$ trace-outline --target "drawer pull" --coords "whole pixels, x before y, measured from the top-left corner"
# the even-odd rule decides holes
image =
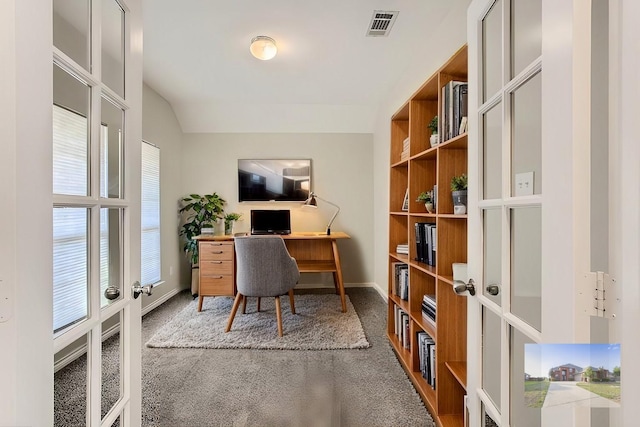
[[[222,251],[213,251],[210,253],[217,254],[221,254],[224,252]]]
[[[220,279],[221,279],[225,276],[220,276],[222,275],[218,276],[217,276],[213,278]]]

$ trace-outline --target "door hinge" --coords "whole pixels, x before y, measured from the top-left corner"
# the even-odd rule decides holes
[[[619,301],[617,289],[616,279],[609,276],[608,273],[600,272],[590,272],[585,274],[583,283],[579,292],[579,306],[581,311],[587,315],[605,318],[614,319],[618,310],[618,305]]]

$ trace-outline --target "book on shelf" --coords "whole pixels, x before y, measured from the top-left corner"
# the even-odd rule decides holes
[[[425,294],[422,301],[421,306],[423,317],[425,317],[432,321],[435,325],[436,317],[436,304],[435,295]]]
[[[398,244],[396,247],[396,252],[399,254],[408,254],[409,250],[409,248],[408,244]]]
[[[398,296],[404,300],[408,300],[409,286],[409,275],[408,264],[400,262],[396,262],[392,264],[394,273],[393,282],[393,287],[394,295]]]
[[[419,346],[418,351],[420,372],[423,377],[431,387],[435,389],[435,342],[431,336],[423,331],[417,332],[417,342]]]
[[[444,142],[460,134],[460,130],[461,118],[467,116],[467,112],[468,84],[463,81],[452,80],[442,87],[442,110],[441,112],[442,120],[441,132]]]
[[[423,222],[416,222],[414,225],[415,229],[416,251],[416,260],[425,263],[430,266],[435,266],[436,258],[435,254],[436,224]]]

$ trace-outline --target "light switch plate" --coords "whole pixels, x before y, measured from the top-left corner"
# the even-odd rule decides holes
[[[524,196],[533,195],[534,177],[534,172],[527,172],[523,173],[516,174],[515,179],[515,196]]]

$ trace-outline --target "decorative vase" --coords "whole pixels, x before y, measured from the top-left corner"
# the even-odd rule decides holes
[[[454,210],[454,214],[466,214],[467,196],[467,190],[459,190],[457,191],[452,191],[452,195]]]
[[[430,135],[430,143],[431,147],[435,147],[438,143],[439,141],[439,137],[438,133],[437,133]]]
[[[225,221],[225,235],[232,235],[233,233],[234,221]]]
[[[426,202],[425,205],[425,207],[428,213],[433,213],[434,209],[433,203],[431,202]]]

